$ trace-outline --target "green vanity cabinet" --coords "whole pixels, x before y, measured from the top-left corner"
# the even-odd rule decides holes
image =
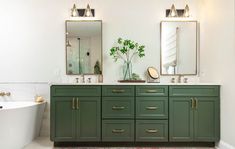
[[[219,95],[219,86],[169,86],[169,125],[170,123],[169,130],[169,136],[170,134],[169,140],[172,142],[215,142],[219,141],[220,135],[220,127],[219,122],[220,124]]]
[[[145,143],[169,142],[174,143],[180,142],[199,143],[212,143],[220,141],[220,86],[216,85],[158,85],[154,84],[142,85],[100,85],[51,85],[51,106],[50,111],[51,121],[50,125],[51,127],[50,132],[51,140],[57,143],[70,143],[74,142],[85,143],[96,143],[101,142],[109,144],[121,143],[121,142],[138,144]]]
[[[138,85],[140,86],[136,86],[136,141],[139,142],[167,142],[168,140],[168,86],[150,85],[146,86]]]
[[[109,85],[105,86],[102,86],[102,141],[107,142],[133,142],[135,137],[134,138],[135,130],[134,132],[135,125],[134,127],[135,122],[134,118],[135,118],[135,86],[128,85],[122,86],[124,85]]]
[[[56,141],[75,141],[76,139],[76,111],[73,107],[73,99],[70,97],[56,97],[56,100],[52,99],[51,106],[51,140]]]
[[[101,97],[97,96],[96,98],[93,93],[89,98],[89,94],[84,94],[84,91],[82,95],[83,96],[79,96],[79,90],[75,91],[78,88],[70,86],[68,87],[74,90],[72,94],[78,96],[69,96],[67,92],[62,93],[67,95],[65,96],[58,92],[52,92],[58,89],[57,87],[61,90],[63,90],[63,86],[55,86],[51,86],[51,140],[57,142],[77,141],[78,142],[97,141],[101,141]],[[64,86],[67,90],[68,86]],[[101,88],[98,85],[97,88]]]

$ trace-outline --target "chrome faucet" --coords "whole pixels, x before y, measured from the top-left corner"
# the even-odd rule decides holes
[[[0,92],[0,96],[10,96],[12,94],[9,92]]]

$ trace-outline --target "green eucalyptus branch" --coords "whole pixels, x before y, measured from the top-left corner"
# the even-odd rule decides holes
[[[144,50],[145,52],[145,46],[141,45],[140,45],[136,42],[129,40],[128,39],[124,40],[122,38],[118,38],[117,44],[119,45],[115,47],[112,47],[110,50],[110,56],[112,56],[116,62],[119,59],[121,59],[127,62],[128,61],[132,61],[133,57],[136,55],[137,55],[141,58],[145,56]]]

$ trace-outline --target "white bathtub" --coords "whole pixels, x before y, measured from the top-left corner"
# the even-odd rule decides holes
[[[35,137],[39,136],[43,113],[45,108],[46,103],[37,104],[39,103],[32,102],[28,101],[30,102],[0,102],[0,106],[4,107],[0,110],[0,148],[3,149],[21,149],[27,144],[31,142]]]

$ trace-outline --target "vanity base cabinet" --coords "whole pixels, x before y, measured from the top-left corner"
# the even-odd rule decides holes
[[[111,86],[107,85],[102,87],[102,141],[105,142],[134,142],[135,140],[135,108],[134,104],[135,102],[134,94],[135,92],[135,86],[128,86],[130,85],[122,86]]]
[[[187,142],[193,141],[193,115],[192,102],[190,98],[186,97],[170,97],[169,102],[169,109],[170,113],[169,114],[169,140],[173,142],[181,141],[182,142],[189,141]]]
[[[51,104],[51,140],[56,141],[75,141],[76,139],[76,110],[73,109],[73,99],[70,97],[57,97],[56,100],[52,101]]]
[[[51,131],[50,135],[52,141],[59,142],[88,142],[101,141],[101,97],[97,97],[93,96],[89,97],[87,93],[87,97],[83,96],[71,96],[75,94],[79,95],[80,86],[78,91],[78,87],[71,87],[65,86],[64,88],[60,86],[57,89],[57,86],[52,86],[51,99]],[[67,94],[67,96],[63,96],[58,92],[54,93],[53,91],[58,90],[58,89],[63,91],[69,89],[67,88],[71,88],[73,92],[70,97],[67,92],[62,92]],[[82,95],[84,95],[84,91],[83,93]]]
[[[77,112],[76,120],[77,120],[76,124],[77,128],[77,138],[76,136],[77,141],[100,141],[101,139],[101,110],[100,97],[80,97],[82,98],[78,98],[79,103],[79,108]]]
[[[117,85],[91,86],[87,85],[81,86],[69,86],[53,85],[51,88],[51,139],[56,144],[70,143],[79,145],[82,144],[87,144],[88,146],[93,143],[97,145],[105,144],[118,146],[124,144],[128,144],[132,146],[146,144],[162,143],[164,145],[177,143],[188,145],[198,143],[207,143],[212,144],[219,141],[220,137],[220,103],[219,86],[213,86],[175,85],[176,86],[160,85]]]
[[[168,86],[162,86],[151,85],[147,86],[136,86],[136,129],[135,133],[136,137],[136,142],[167,142],[168,140]]]
[[[197,106],[194,112],[194,141],[202,142],[205,141],[209,141],[207,142],[214,141],[219,141],[220,132],[219,123],[220,125],[219,116],[220,115],[219,108],[219,98],[217,97],[198,97],[196,98]]]
[[[170,134],[169,140],[172,142],[218,142],[220,137],[220,125],[219,94],[219,86],[189,86],[191,87],[183,86],[171,86],[170,88],[169,109],[170,113],[169,114],[169,125],[170,123],[169,132],[169,136]]]

